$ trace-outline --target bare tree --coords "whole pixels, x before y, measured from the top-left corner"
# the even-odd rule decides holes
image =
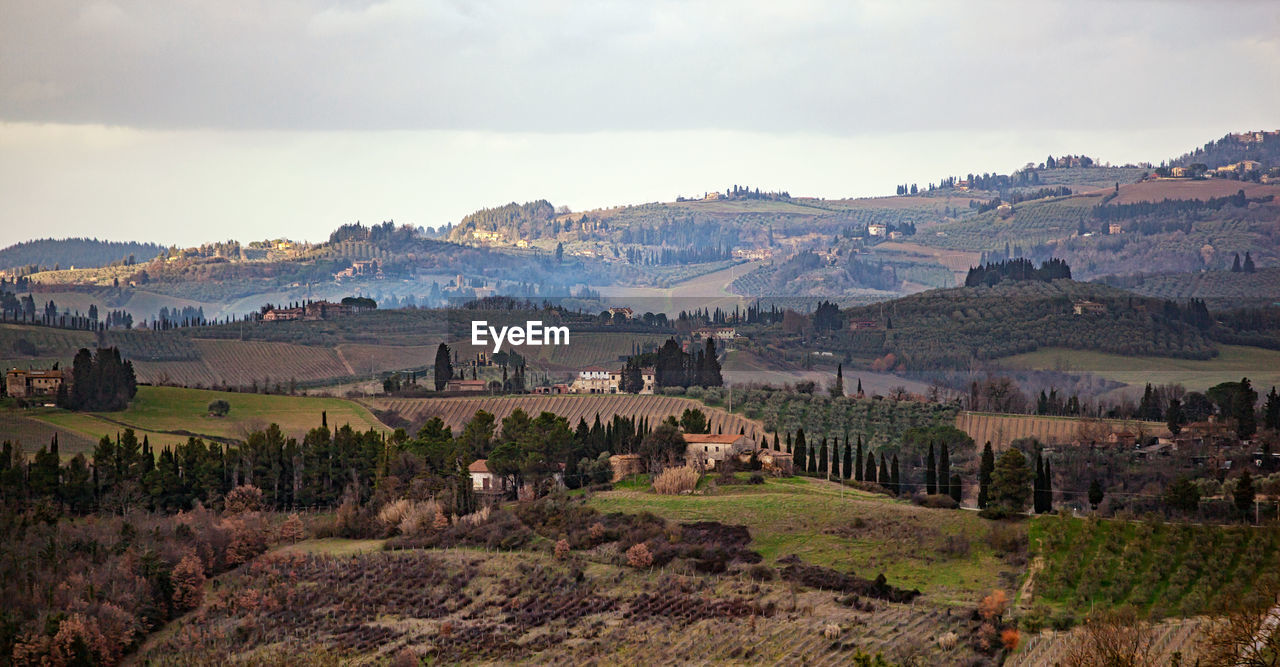
[[[1078,629],[1065,652],[1065,657],[1061,664],[1065,667],[1092,667],[1100,665],[1111,667],[1154,667],[1162,663],[1154,646],[1155,634],[1149,622],[1137,619],[1132,609],[1094,615],[1087,620],[1083,628]]]
[[[1207,621],[1201,632],[1201,664],[1210,667],[1276,667],[1280,664],[1280,585],[1274,579],[1267,578],[1258,582],[1262,594],[1247,604],[1224,616]]]

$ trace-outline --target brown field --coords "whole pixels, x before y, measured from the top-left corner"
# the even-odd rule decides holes
[[[1152,664],[1172,664],[1174,652],[1181,653],[1182,664],[1187,665],[1197,664],[1198,648],[1203,620],[1198,618],[1165,621],[1154,625],[1150,631],[1154,637],[1153,646]],[[1058,632],[1047,630],[1035,635],[1025,636],[1017,651],[1010,655],[1004,664],[1008,667],[1015,667],[1059,664],[1065,659],[1075,640],[1084,630],[1077,628],[1070,631]]]
[[[951,250],[926,246],[915,243],[892,241],[875,245],[876,252],[902,253],[909,261],[918,261],[922,260],[943,265],[954,273],[957,279],[957,284],[962,284],[967,274],[969,269],[981,263],[981,253],[958,250]]]
[[[1206,200],[1210,198],[1230,196],[1243,189],[1247,197],[1256,198],[1268,195],[1280,195],[1280,186],[1221,179],[1196,180],[1184,179],[1159,179],[1130,184],[1121,184],[1120,194],[1109,203],[1116,204],[1126,204],[1142,202],[1157,202],[1165,200],[1198,199]],[[1108,189],[1097,191],[1107,193]]]
[[[990,441],[996,449],[1008,446],[1012,441],[1021,438],[1034,437],[1046,444],[1068,444],[1077,439],[1081,428],[1093,428],[1101,432],[1103,427],[1112,432],[1127,430],[1131,432],[1167,436],[1169,431],[1163,423],[1119,420],[1091,420],[1066,417],[1047,417],[969,412],[962,412],[957,416],[956,427],[968,434],[979,444]]]
[[[371,409],[379,411],[392,410],[416,425],[438,415],[456,434],[480,410],[489,411],[500,420],[518,408],[533,416],[546,411],[565,417],[573,428],[583,418],[590,424],[598,413],[602,422],[610,421],[615,414],[626,417],[646,416],[653,425],[669,416],[679,417],[685,409],[694,408],[706,412],[712,432],[737,433],[744,427],[748,436],[757,442],[764,435],[763,424],[684,397],[620,394],[616,395],[584,395],[430,398],[391,399],[381,398],[358,401]]]

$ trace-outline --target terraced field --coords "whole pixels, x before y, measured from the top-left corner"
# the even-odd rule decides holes
[[[743,429],[757,443],[764,433],[763,425],[759,422],[706,405],[691,399],[679,397],[620,394],[616,395],[588,395],[481,397],[383,399],[368,399],[361,402],[372,410],[393,411],[416,425],[438,415],[456,434],[480,410],[489,411],[500,420],[518,408],[533,416],[546,411],[565,417],[573,427],[582,418],[591,424],[598,413],[602,422],[611,420],[614,414],[629,417],[645,416],[654,425],[669,416],[679,417],[686,408],[700,409],[707,414],[711,432],[738,433]]]
[[[67,366],[80,348],[92,347],[95,338],[91,332],[66,330],[36,326],[8,324],[0,324],[0,362],[7,368],[49,368],[55,361]],[[35,347],[35,355],[27,354],[28,344]]]
[[[1155,624],[1150,630],[1154,637],[1152,644],[1152,664],[1173,664],[1173,655],[1180,652],[1183,665],[1196,664],[1200,634],[1203,622],[1200,618],[1170,620]],[[1079,628],[1066,632],[1045,631],[1041,633],[1024,637],[1023,644],[1005,662],[1006,667],[1034,667],[1059,664],[1067,657],[1068,653],[1083,631]]]
[[[1007,446],[1014,440],[1021,438],[1034,437],[1044,444],[1068,444],[1079,439],[1083,428],[1087,434],[1127,431],[1155,435],[1168,435],[1168,429],[1163,423],[1119,420],[1089,420],[1067,417],[1043,417],[1039,416],[962,412],[956,418],[956,427],[970,435],[976,443],[991,442],[997,449]]]

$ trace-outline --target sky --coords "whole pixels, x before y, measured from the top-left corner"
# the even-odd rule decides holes
[[[541,198],[577,210],[690,196],[736,184],[827,198],[892,194],[895,183],[935,181],[947,175],[1016,169],[1049,154],[1082,153],[1115,164],[1168,159],[1232,131],[1280,128],[1280,2],[1265,2],[674,2],[234,0],[0,1],[0,246],[31,238],[81,236],[187,245],[226,239],[290,238],[322,241],[340,223],[385,221],[438,227],[479,208]]]

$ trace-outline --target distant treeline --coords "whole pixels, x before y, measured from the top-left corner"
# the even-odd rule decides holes
[[[1188,166],[1195,163],[1205,164],[1209,168],[1216,168],[1236,163],[1245,160],[1255,160],[1269,167],[1280,162],[1280,133],[1274,132],[1263,133],[1260,141],[1255,141],[1256,136],[1229,134],[1219,139],[1207,143],[1203,146],[1170,161],[1171,166]]]
[[[165,250],[162,246],[150,243],[104,241],[87,238],[54,239],[50,238],[18,243],[0,251],[0,269],[20,269],[24,274],[57,268],[97,268],[115,263],[128,264],[152,259]]]
[[[1239,190],[1235,195],[1211,198],[1207,200],[1193,199],[1171,200],[1167,199],[1159,202],[1138,202],[1129,204],[1101,205],[1093,209],[1092,214],[1095,218],[1105,221],[1125,220],[1148,216],[1159,217],[1179,216],[1194,212],[1210,210],[1216,211],[1228,206],[1242,208],[1253,202],[1264,203],[1272,201],[1273,195],[1252,199],[1246,197],[1243,190]]]
[[[1004,280],[1036,280],[1046,282],[1058,279],[1071,279],[1071,268],[1064,260],[1050,259],[1044,262],[1037,269],[1031,260],[1022,258],[989,263],[970,269],[966,277],[965,287],[990,286],[997,284]]]

